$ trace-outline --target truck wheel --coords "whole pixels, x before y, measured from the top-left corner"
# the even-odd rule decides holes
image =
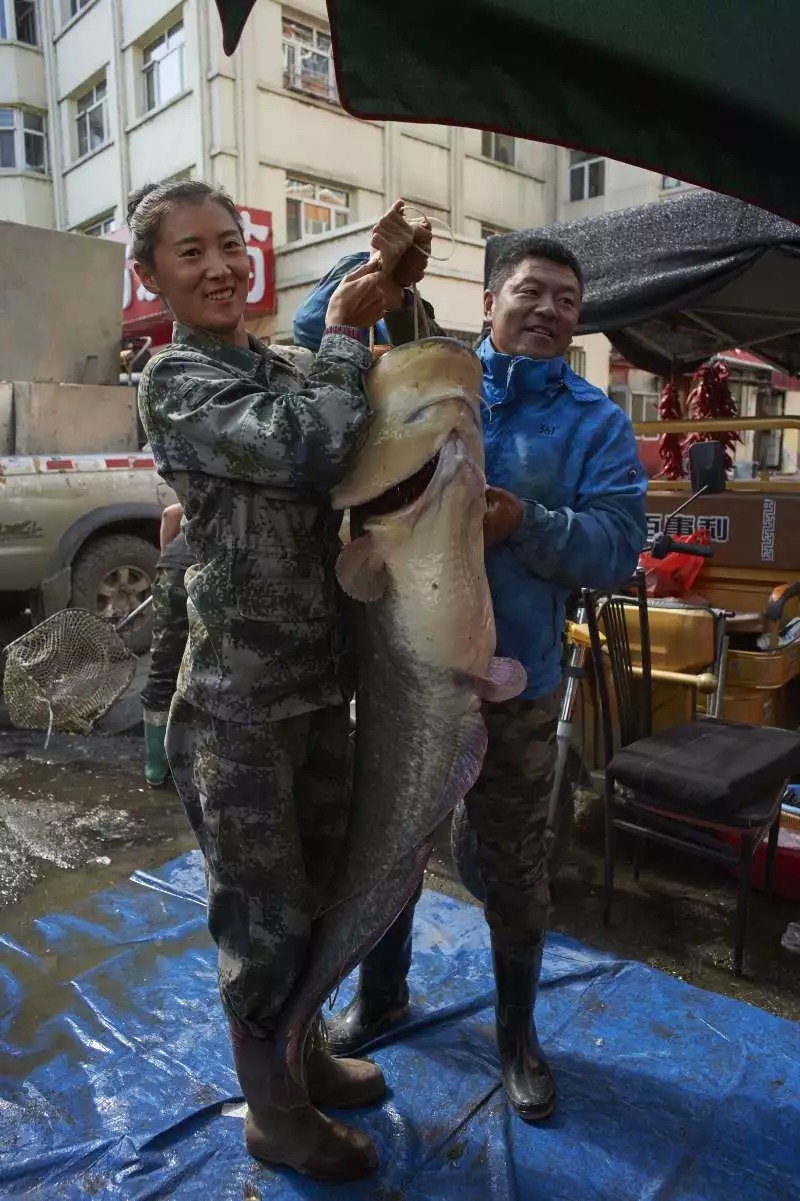
[[[145,539],[134,535],[120,534],[100,537],[90,543],[73,562],[71,606],[82,608],[111,623],[117,623],[130,613],[150,595],[156,567],[160,554],[156,546]],[[147,611],[120,635],[134,653],[145,653],[149,648],[152,629],[151,613]]]
[[[574,747],[570,747],[561,789],[548,865],[548,874],[551,881],[557,877],[562,867],[571,842],[575,818],[575,790],[587,783],[588,777],[579,754]],[[477,861],[477,838],[468,818],[465,803],[461,800],[453,813],[451,825],[451,853],[454,865],[462,884],[478,902],[484,903],[486,898],[485,887]]]

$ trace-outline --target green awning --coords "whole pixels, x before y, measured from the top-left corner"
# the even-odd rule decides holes
[[[335,43],[340,97],[345,109],[357,117],[475,126],[606,155],[745,199],[795,220],[800,219],[800,0],[400,0],[327,0]],[[252,5],[252,0],[218,0],[227,51],[232,53]]]

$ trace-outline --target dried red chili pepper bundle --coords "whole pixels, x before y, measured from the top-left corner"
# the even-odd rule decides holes
[[[659,439],[659,454],[664,466],[656,478],[664,477],[671,480],[681,479],[684,475],[682,439],[678,433],[663,433]],[[680,420],[683,416],[677,385],[673,382],[668,382],[663,389],[658,411],[660,421]]]
[[[723,362],[716,361],[702,365],[694,375],[696,382],[688,397],[687,408],[689,417],[700,422],[706,419],[735,419],[739,414],[728,384],[729,370]],[[732,471],[736,444],[742,441],[739,434],[733,431],[715,432],[697,430],[686,436],[682,445],[682,453],[687,454],[690,446],[697,442],[718,441],[723,447],[726,470]]]

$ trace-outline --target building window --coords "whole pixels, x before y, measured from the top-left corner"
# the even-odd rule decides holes
[[[576,344],[571,344],[568,349],[566,357],[569,367],[577,374],[583,377],[586,375],[586,352],[584,347]]]
[[[570,156],[570,201],[579,201],[604,195],[605,179],[605,159],[583,151],[571,151]]]
[[[313,235],[327,232],[347,225],[350,218],[350,194],[346,191],[327,184],[309,182],[293,178],[287,178],[287,242],[294,242]]]
[[[102,237],[109,234],[114,231],[115,226],[113,212],[95,221],[80,228],[78,232],[88,236]]]
[[[64,7],[64,19],[68,20],[78,15],[92,0],[66,0]]]
[[[662,183],[661,185],[663,190],[673,190],[682,187],[682,181],[676,177],[662,176]]]
[[[338,101],[330,33],[284,16],[283,23],[283,82],[285,88],[300,91],[334,103]]]
[[[498,163],[513,166],[515,162],[515,137],[488,131],[482,131],[482,155]]]
[[[31,111],[3,107],[0,111],[0,169],[35,172],[44,174],[47,170],[47,161],[45,119],[43,114]]]
[[[483,241],[487,240],[493,236],[497,236],[510,232],[507,228],[489,223],[482,222],[480,228],[480,236]]]
[[[179,21],[162,35],[143,49],[144,97],[145,111],[151,111],[163,105],[183,91],[184,87],[184,47],[185,39],[183,22]]]
[[[35,46],[39,44],[36,15],[36,5],[34,0],[0,0],[0,40],[8,40],[21,42],[28,45]]]
[[[78,156],[82,157],[105,144],[108,138],[106,108],[107,85],[104,79],[76,99],[76,123]]]

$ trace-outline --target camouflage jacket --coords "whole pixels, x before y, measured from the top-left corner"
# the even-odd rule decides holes
[[[171,345],[148,361],[139,384],[139,408],[159,474],[174,488],[184,508],[183,529],[195,564],[187,573],[189,638],[176,691],[188,701],[211,715],[234,721],[275,720],[341,701],[352,693],[351,643],[343,598],[334,577],[340,518],[331,511],[327,495],[343,474],[370,415],[361,378],[371,361],[368,349],[347,336],[325,335],[311,371],[305,378],[294,362],[251,337],[249,350],[222,344],[201,332],[176,324]]]

